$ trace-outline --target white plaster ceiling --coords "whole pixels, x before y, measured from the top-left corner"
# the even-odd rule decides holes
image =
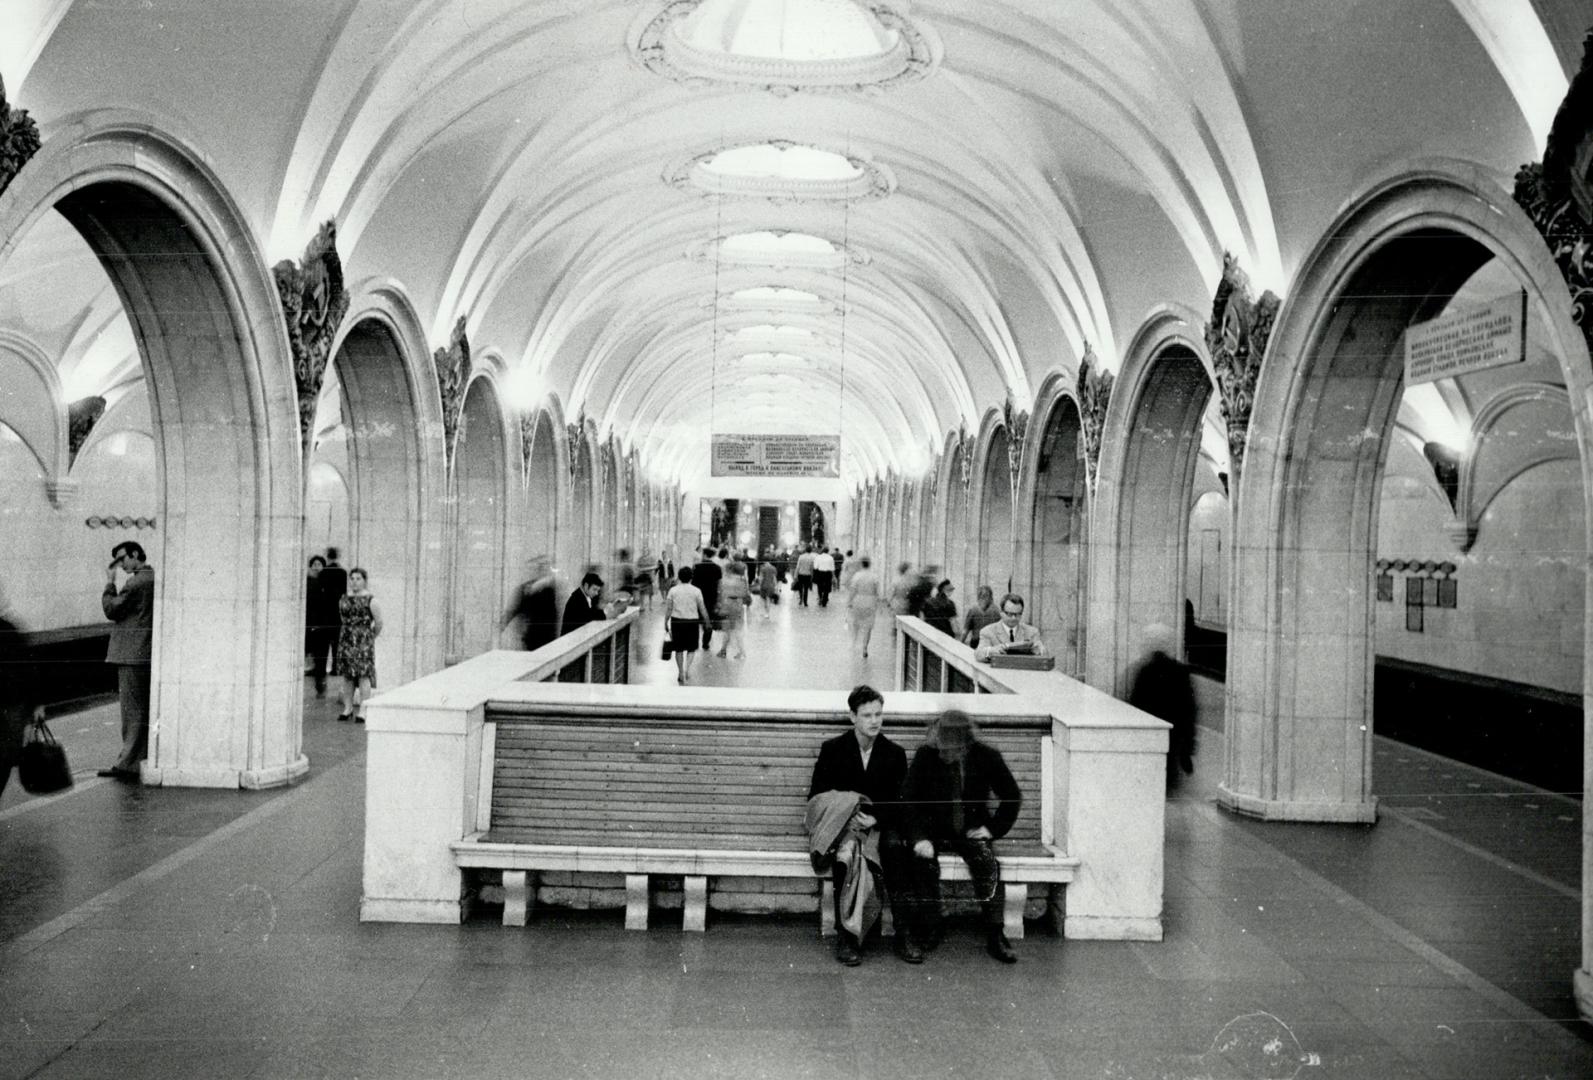
[[[298,256],[322,219],[336,218],[349,280],[391,276],[403,284],[437,345],[463,312],[476,350],[498,349],[527,397],[550,393],[640,450],[656,477],[690,483],[706,475],[708,431],[843,431],[846,483],[924,468],[946,433],[1010,397],[1025,406],[1048,371],[1072,372],[1087,345],[1109,366],[1156,303],[1208,306],[1225,250],[1236,252],[1257,287],[1280,291],[1341,203],[1388,161],[1440,156],[1471,160],[1506,181],[1518,163],[1537,157],[1593,12],[1586,0],[1401,0],[1397,3],[1253,0],[736,0],[709,0],[680,38],[694,48],[736,44],[758,59],[718,58],[741,81],[669,77],[632,52],[661,12],[691,10],[691,0],[158,0],[110,5],[79,0],[6,0],[0,64],[10,96],[46,127],[80,110],[112,105],[146,112],[209,159],[274,259]],[[127,378],[131,343],[108,283],[67,227],[42,224],[0,276],[0,321],[61,361],[64,381],[87,393]],[[852,198],[795,179],[772,187],[673,183],[714,152],[772,140],[808,145],[863,163]],[[717,254],[716,237],[759,230],[814,234],[847,254],[753,262]],[[887,72],[929,56],[934,62],[878,87],[757,88],[757,79],[809,81],[829,70]],[[735,330],[789,325],[810,331],[798,348]],[[804,362],[748,363],[739,352],[798,352]],[[769,286],[806,291],[807,299],[730,295]],[[855,62],[867,35],[895,53]],[[810,60],[781,68],[780,50]]]

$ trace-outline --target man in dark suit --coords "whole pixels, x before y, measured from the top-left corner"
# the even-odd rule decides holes
[[[705,546],[702,550],[701,559],[693,568],[693,583],[702,593],[710,621],[703,626],[702,649],[707,653],[713,632],[719,622],[718,611],[719,588],[722,576],[722,569],[713,559],[713,550],[711,546]]]
[[[847,696],[853,729],[823,743],[813,772],[809,798],[826,791],[851,791],[868,797],[872,808],[862,815],[861,825],[879,828],[881,865],[885,890],[890,898],[897,929],[897,952],[909,963],[921,963],[924,955],[907,933],[906,882],[909,854],[902,827],[900,793],[908,767],[904,749],[882,734],[884,697],[869,685],[859,685]],[[840,903],[845,866],[838,864],[835,870],[837,913],[837,959],[850,967],[860,963],[860,943],[841,926]]]
[[[139,763],[147,756],[148,720],[151,691],[152,634],[155,584],[153,568],[147,564],[144,549],[137,542],[125,541],[113,547],[113,558],[106,572],[106,583],[102,595],[102,610],[112,624],[106,662],[117,667],[123,741],[121,753],[113,766],[99,771],[98,775],[123,780],[137,780]],[[116,575],[118,568],[127,576],[120,589],[116,585]]]
[[[599,602],[604,583],[599,574],[589,571],[583,576],[580,586],[569,598],[564,611],[561,634],[567,634],[590,622],[606,619],[606,614]]]

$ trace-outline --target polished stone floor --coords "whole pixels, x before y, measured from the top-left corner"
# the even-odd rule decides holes
[[[1031,932],[1013,969],[990,962],[964,928],[922,967],[907,967],[876,946],[857,970],[838,967],[810,921],[715,917],[705,935],[681,935],[662,912],[648,933],[625,933],[614,913],[540,914],[526,930],[506,930],[485,914],[462,928],[361,925],[357,920],[364,784],[363,730],[331,721],[334,706],[310,698],[305,729],[313,774],[294,789],[264,793],[168,791],[86,781],[67,796],[37,801],[7,791],[0,825],[0,1077],[967,1077],[1460,1078],[1593,1077],[1593,1044],[1569,1005],[1578,929],[1580,804],[1379,739],[1377,785],[1388,812],[1374,829],[1267,825],[1228,817],[1208,801],[1222,754],[1220,715],[1209,713],[1195,779],[1168,808],[1167,939],[1159,944],[1066,942]],[[846,688],[862,676],[888,687],[889,647],[880,637],[867,663],[849,656],[841,612],[783,604],[769,623],[749,623],[747,660],[703,658],[696,681],[720,685]],[[92,774],[111,712],[61,719],[75,767]],[[674,683],[674,665],[657,660],[656,614],[640,635],[638,672],[650,682]],[[1220,704],[1220,689],[1206,685],[1201,700]]]

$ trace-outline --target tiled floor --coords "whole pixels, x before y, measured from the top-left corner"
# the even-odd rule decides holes
[[[526,930],[506,930],[487,917],[461,928],[358,924],[364,777],[360,729],[330,721],[331,706],[312,704],[305,728],[313,776],[291,791],[252,794],[143,790],[102,784],[0,821],[0,1077],[963,1077],[1464,1078],[1593,1076],[1593,1045],[1579,1024],[1562,1022],[1577,940],[1576,900],[1579,807],[1392,744],[1379,744],[1379,788],[1394,811],[1372,830],[1265,825],[1233,819],[1208,803],[1222,734],[1208,730],[1194,783],[1168,808],[1167,940],[1152,944],[1066,942],[1031,933],[1012,969],[988,961],[966,928],[921,967],[907,967],[876,946],[857,970],[838,967],[809,920],[715,917],[706,935],[623,931],[615,913],[539,915]],[[783,607],[774,622],[749,624],[749,660],[702,660],[700,682],[846,688],[861,675],[888,687],[888,643],[880,638],[866,667],[849,659],[840,611]],[[674,683],[651,628],[638,646],[647,680]]]

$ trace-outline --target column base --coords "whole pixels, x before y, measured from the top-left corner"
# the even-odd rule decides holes
[[[1161,917],[1147,918],[1108,916],[1066,915],[1063,920],[1063,935],[1065,939],[1082,940],[1138,941],[1160,942],[1164,936]]]
[[[249,790],[257,790],[286,785],[308,774],[309,768],[308,755],[300,754],[295,760],[287,764],[266,769],[246,770],[239,775],[239,787]]]
[[[1574,994],[1581,1017],[1585,1022],[1593,1023],[1593,972],[1588,969],[1579,969],[1574,972],[1573,979]]]
[[[461,900],[439,900],[363,897],[360,906],[360,922],[390,922],[458,925],[464,921],[465,906]]]
[[[1220,784],[1215,802],[1219,805],[1233,812],[1262,820],[1354,824],[1374,824],[1377,819],[1377,800],[1373,796],[1360,803],[1266,799],[1235,792]]]

